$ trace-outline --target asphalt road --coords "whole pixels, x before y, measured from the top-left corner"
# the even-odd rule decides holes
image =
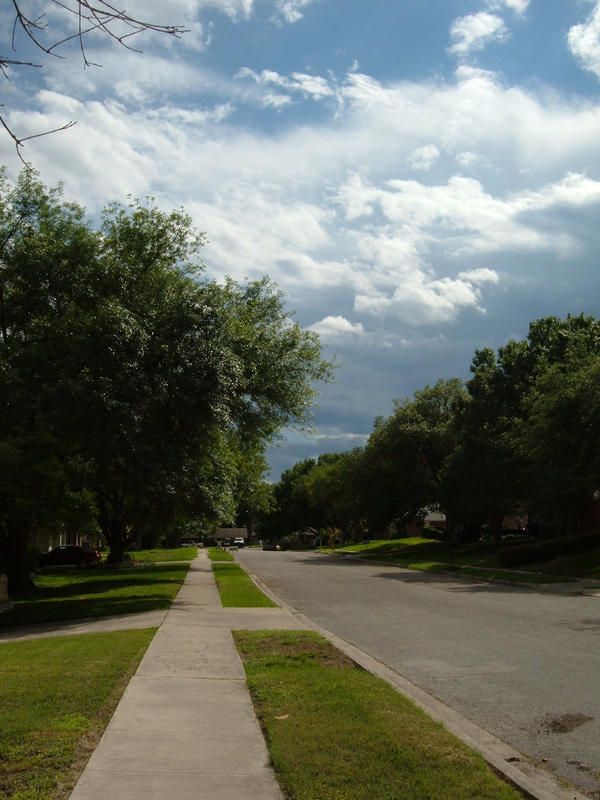
[[[346,558],[310,553],[277,552],[248,549],[238,553],[238,559],[281,599],[327,629],[364,650],[496,736],[533,758],[548,759],[548,766],[589,794],[600,793],[600,598],[566,594],[564,589],[554,591],[466,581],[443,575],[432,575]]]

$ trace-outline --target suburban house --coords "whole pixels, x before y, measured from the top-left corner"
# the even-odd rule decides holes
[[[243,528],[219,528],[210,538],[211,543],[216,544],[220,544],[224,541],[233,542],[234,538],[243,537],[245,544],[248,538],[248,533],[246,527]]]
[[[78,545],[88,549],[100,549],[103,545],[103,538],[101,533],[68,534],[59,528],[42,531],[34,531],[28,543],[42,553],[47,552],[56,547],[62,545]]]

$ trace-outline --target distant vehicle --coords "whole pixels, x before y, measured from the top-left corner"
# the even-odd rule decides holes
[[[275,551],[277,548],[276,544],[271,542],[264,542],[261,548],[265,551]]]
[[[84,566],[101,561],[101,554],[95,550],[86,549],[80,546],[70,545],[61,545],[40,556],[39,560],[40,566],[49,566],[72,565]]]
[[[235,537],[233,541],[233,545],[239,547],[244,547],[245,545],[245,541],[243,537]]]

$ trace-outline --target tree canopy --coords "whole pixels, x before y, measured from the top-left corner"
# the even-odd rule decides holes
[[[600,428],[600,322],[584,314],[563,319],[551,316],[532,321],[526,339],[510,341],[496,352],[488,348],[476,350],[471,365],[471,377],[465,385],[458,379],[443,380],[416,392],[412,398],[396,401],[394,413],[387,418],[378,417],[365,447],[337,455],[327,454],[286,471],[273,491],[280,508],[268,521],[265,530],[278,529],[280,536],[302,525],[334,525],[353,538],[379,536],[392,529],[397,531],[423,518],[428,507],[443,510],[450,528],[467,536],[478,536],[484,524],[500,535],[506,516],[527,514],[538,529],[549,533],[576,532],[586,523],[586,515],[600,499],[600,459],[597,446]]]
[[[318,336],[297,326],[284,306],[284,298],[266,278],[243,285],[228,280],[223,286],[206,278],[195,258],[204,240],[183,211],[163,212],[152,204],[110,205],[97,229],[86,219],[82,208],[62,201],[60,189],[46,189],[29,169],[24,171],[13,189],[3,177],[0,187],[0,387],[2,391],[1,452],[11,465],[11,476],[0,484],[0,541],[13,586],[24,583],[24,551],[29,533],[37,526],[59,523],[65,512],[65,497],[72,497],[84,517],[95,517],[111,548],[111,558],[117,561],[143,526],[171,523],[183,515],[226,516],[231,513],[236,464],[230,449],[233,431],[240,447],[260,449],[286,424],[307,424],[314,395],[313,382],[330,377],[332,365],[322,357]]]

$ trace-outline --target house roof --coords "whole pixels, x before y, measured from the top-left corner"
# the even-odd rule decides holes
[[[235,538],[240,537],[246,539],[247,537],[247,528],[220,528],[215,535],[214,538],[218,539],[227,538]]]

